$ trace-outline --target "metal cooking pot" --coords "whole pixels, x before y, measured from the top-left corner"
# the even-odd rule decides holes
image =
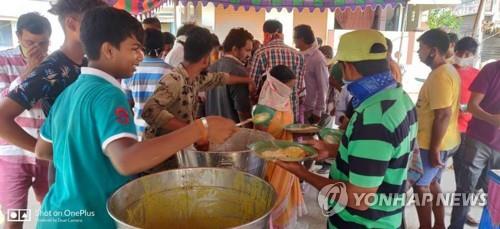
[[[231,169],[215,168],[191,168],[189,169],[175,169],[142,177],[130,182],[119,189],[109,198],[107,205],[108,214],[117,222],[117,228],[165,228],[176,229],[193,228],[202,229],[235,228],[239,229],[268,228],[270,213],[276,201],[276,193],[272,186],[260,178],[247,173]]]
[[[210,145],[210,151],[198,151],[192,146],[185,149],[181,152],[177,153],[177,159],[180,168],[207,167],[215,167],[232,168],[250,173],[263,178],[265,174],[266,161],[255,155],[253,151],[248,149],[247,146],[252,143],[263,140],[270,140],[274,139],[271,135],[266,132],[250,129],[241,128],[222,145]]]

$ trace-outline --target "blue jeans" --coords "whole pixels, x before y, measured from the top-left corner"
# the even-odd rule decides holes
[[[456,193],[465,193],[474,194],[481,176],[486,171],[492,169],[500,169],[500,151],[494,149],[474,139],[467,137],[463,146],[456,156],[457,157],[457,161],[460,161],[461,171],[455,176],[458,176]],[[451,218],[450,229],[460,229],[464,227],[465,222],[470,206],[464,206],[456,205],[458,206],[453,206]],[[461,195],[457,197],[457,202],[462,203],[465,196]],[[487,187],[480,187],[486,192],[487,194]],[[483,186],[484,186],[486,182],[481,182]]]

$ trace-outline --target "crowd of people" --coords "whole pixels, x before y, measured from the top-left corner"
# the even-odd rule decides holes
[[[341,36],[335,56],[331,46],[323,45],[309,25],[296,25],[293,31],[294,48],[284,44],[283,24],[276,20],[267,20],[262,27],[264,36],[262,43],[244,28],[232,28],[222,42],[206,28],[188,23],[179,28],[176,35],[162,31],[158,18],[147,18],[141,22],[125,11],[106,6],[101,0],[57,0],[49,12],[57,15],[65,36],[63,46],[49,55],[48,50],[52,30],[49,21],[38,13],[26,13],[16,22],[19,46],[0,52],[0,202],[4,216],[8,209],[27,209],[29,188],[33,188],[36,198],[42,205],[37,228],[112,228],[116,226],[106,210],[106,201],[120,186],[140,176],[178,167],[175,153],[192,144],[204,150],[211,143],[221,143],[237,130],[235,125],[261,113],[270,114],[264,122],[244,126],[268,132],[276,139],[293,141],[292,135],[283,126],[296,123],[312,124],[330,129],[333,124],[345,132],[339,144],[329,144],[319,140],[307,141],[320,153],[316,159],[324,168],[314,172],[300,163],[284,162],[268,162],[265,178],[277,191],[277,202],[271,214],[271,228],[296,228],[298,219],[307,213],[300,182],[306,182],[320,190],[328,185],[342,184],[349,198],[345,204],[334,198],[332,205],[339,203],[346,208],[328,217],[328,228],[404,228],[404,202],[394,205],[356,201],[360,195],[403,195],[410,186],[419,198],[431,194],[432,198],[416,206],[421,228],[445,228],[444,205],[439,203],[441,192],[441,175],[448,159],[452,158],[457,193],[473,194],[480,189],[487,193],[487,170],[500,168],[500,60],[475,69],[478,44],[471,36],[462,38],[439,29],[431,29],[418,38],[420,60],[432,70],[423,85],[416,106],[401,86],[403,76],[397,62],[392,59],[392,41],[376,30],[356,30]],[[470,204],[453,206],[450,228],[463,228],[465,223],[475,223],[468,213]],[[79,223],[54,223],[53,211],[92,211],[91,216],[85,214]],[[22,228],[22,223],[5,220],[5,228]],[[330,170],[328,179],[319,174]],[[322,161],[335,158],[330,166]]]

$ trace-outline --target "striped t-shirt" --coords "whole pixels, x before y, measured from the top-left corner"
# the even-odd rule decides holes
[[[132,77],[122,81],[122,86],[125,91],[129,101],[134,101],[134,105],[133,109],[134,113],[134,119],[137,129],[137,135],[141,138],[147,124],[141,117],[144,105],[147,100],[154,92],[159,81],[163,75],[172,67],[159,58],[155,58],[145,57],[144,59],[137,68],[136,71]]]
[[[23,57],[21,52],[20,47],[4,50],[0,52],[0,93],[4,94],[6,89],[7,91],[11,84],[25,69],[27,64]]]
[[[22,79],[18,77],[25,71],[27,65],[22,55],[19,47],[10,49],[0,52],[0,96],[3,97],[7,96],[8,92],[12,90],[21,83]],[[30,110],[26,110],[17,117],[16,117],[15,122],[25,130],[29,134],[35,138],[37,138],[39,133],[39,129],[44,122],[45,116],[41,108],[41,105],[38,101]],[[26,151],[0,138],[0,160],[16,163],[23,163],[36,164],[35,155],[31,152]]]
[[[400,228],[402,220],[402,212],[405,201],[402,199],[406,180],[410,153],[413,147],[417,133],[417,123],[415,106],[409,97],[401,88],[397,87],[379,92],[367,99],[356,108],[343,137],[336,160],[331,169],[330,178],[336,180],[344,181],[363,188],[371,188],[378,187],[376,194],[378,201],[365,211],[361,211],[348,207],[329,218],[329,228]],[[392,201],[384,201],[391,197]]]

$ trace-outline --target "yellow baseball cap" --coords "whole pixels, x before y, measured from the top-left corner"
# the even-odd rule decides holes
[[[356,62],[370,60],[381,60],[387,58],[387,46],[385,38],[383,34],[378,31],[374,30],[357,30],[345,34],[341,36],[339,44],[337,53],[335,59],[339,61],[352,62]],[[385,47],[385,51],[381,52],[372,52],[372,47],[376,44],[381,44]]]

